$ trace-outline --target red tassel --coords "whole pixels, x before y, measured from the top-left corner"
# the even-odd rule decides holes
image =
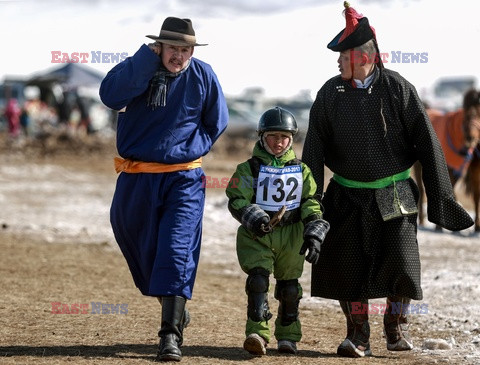
[[[346,1],[344,2],[344,6],[345,8],[344,13],[346,20],[346,26],[344,31],[342,35],[339,40],[339,43],[345,39],[348,36],[353,33],[353,32],[358,24],[358,20],[363,18],[363,15],[358,13],[354,8],[350,7],[350,4]]]

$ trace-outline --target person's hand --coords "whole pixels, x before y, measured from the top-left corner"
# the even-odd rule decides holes
[[[322,219],[317,219],[307,223],[304,228],[304,242],[300,250],[299,254],[302,255],[308,250],[309,251],[305,259],[308,263],[316,264],[318,261],[320,253],[320,247],[324,240],[326,235],[330,228],[330,224],[326,221]]]
[[[307,237],[304,241],[299,253],[300,255],[304,255],[307,250],[308,250],[308,252],[305,258],[306,261],[312,264],[316,264],[318,261],[320,254],[320,250],[321,242],[316,239],[311,237]]]
[[[160,42],[157,42],[153,43],[149,43],[148,46],[153,52],[159,56],[161,55],[161,44]]]
[[[268,233],[271,233],[264,230],[268,225],[270,220],[268,214],[267,216],[263,216],[257,219],[253,224],[252,230],[254,234],[258,237],[262,237]]]
[[[270,218],[266,212],[257,204],[251,204],[243,208],[242,212],[241,221],[242,225],[249,230],[259,237],[263,237],[267,233],[262,229],[269,224]]]

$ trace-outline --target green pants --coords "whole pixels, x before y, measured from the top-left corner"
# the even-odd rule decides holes
[[[242,226],[238,228],[237,235],[236,250],[239,263],[243,271],[248,274],[251,269],[260,267],[271,273],[276,280],[286,280],[297,279],[301,277],[303,271],[304,261],[304,256],[299,254],[300,249],[303,243],[303,224],[300,222],[286,226],[275,228],[273,232],[262,237],[256,237]],[[280,318],[276,318],[274,335],[277,340],[289,340],[299,342],[302,336],[300,319],[287,326],[282,326],[280,322]],[[246,336],[252,333],[257,333],[268,342],[271,338],[269,324],[265,321],[257,322],[247,319],[246,328]],[[299,283],[299,300],[302,296],[302,289]]]

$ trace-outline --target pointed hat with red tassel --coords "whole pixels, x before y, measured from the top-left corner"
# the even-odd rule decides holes
[[[344,4],[345,9],[346,27],[326,46],[333,51],[343,51],[357,47],[376,37],[374,28],[370,26],[367,18],[360,14],[345,1]]]

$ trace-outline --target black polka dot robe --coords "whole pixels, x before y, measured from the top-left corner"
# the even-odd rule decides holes
[[[333,77],[321,88],[311,109],[309,127],[303,150],[302,160],[311,168],[318,187],[317,193],[321,196],[324,190],[324,166],[344,178],[362,182],[369,182],[397,174],[410,168],[417,159],[421,162],[428,201],[428,216],[430,221],[451,230],[461,230],[473,225],[472,217],[455,201],[443,153],[437,138],[415,89],[411,84],[396,72],[386,69],[377,69],[370,87],[363,89],[355,88],[339,76]],[[323,196],[324,218],[332,225],[322,246],[319,262],[312,268],[312,296],[350,301],[391,296],[402,296],[417,300],[422,299],[419,253],[417,239],[417,213],[402,215],[393,219],[384,220],[380,212],[376,188],[348,188],[331,179]],[[415,203],[418,199],[418,188],[411,178],[405,182]]]

